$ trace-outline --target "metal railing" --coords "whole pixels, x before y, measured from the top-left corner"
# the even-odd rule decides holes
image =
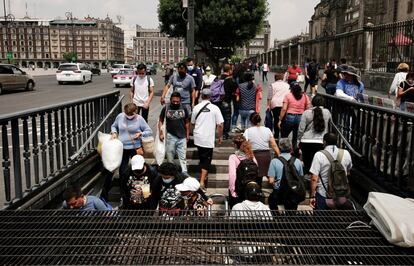
[[[352,153],[354,157],[353,163],[358,169],[366,172],[370,178],[391,192],[403,196],[414,196],[414,136],[413,132],[414,118],[414,114],[409,113],[378,106],[344,100],[338,98],[327,94],[321,94],[325,99],[327,108],[331,111],[333,122],[349,146],[353,148],[356,152]]]
[[[119,113],[121,109],[119,102],[120,91],[114,91],[79,100],[71,101],[36,109],[31,109],[16,113],[0,116],[1,136],[0,140],[2,152],[1,151],[2,170],[0,174],[0,188],[4,190],[0,195],[5,195],[0,200],[0,205],[7,205],[20,199],[32,191],[38,188],[69,167],[74,162],[70,159],[76,152],[77,158],[82,158],[93,151],[97,142],[97,138],[94,134],[100,126],[104,132],[110,130],[110,121],[105,118],[118,102]],[[82,146],[82,153],[77,153]],[[118,113],[111,113],[114,117]]]

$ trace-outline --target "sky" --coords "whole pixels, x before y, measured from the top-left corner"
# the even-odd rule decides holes
[[[159,25],[157,13],[158,0],[11,0],[6,0],[6,9],[8,10],[8,1],[10,2],[11,13],[17,18],[21,18],[25,16],[26,12],[26,2],[28,15],[33,18],[51,19],[59,17],[65,18],[65,12],[72,11],[74,17],[81,18],[87,16],[104,18],[108,15],[116,22],[118,16],[122,16],[124,24],[132,26],[136,24],[140,25],[145,28],[155,28]],[[268,19],[271,25],[272,30],[271,35],[271,40],[275,39],[282,40],[299,34],[308,30],[308,23],[314,11],[314,8],[321,0],[268,0],[269,4],[270,12]],[[3,15],[3,3],[1,3],[0,14]]]

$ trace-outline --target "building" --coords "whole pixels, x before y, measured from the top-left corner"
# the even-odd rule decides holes
[[[110,18],[102,19],[104,20],[88,17],[83,20],[74,19],[54,20],[47,20],[31,19],[27,17],[15,20],[6,27],[6,23],[4,19],[0,20],[2,27],[0,31],[0,60],[7,62],[7,52],[11,50],[13,57],[12,62],[23,67],[27,67],[33,65],[37,67],[52,67],[56,68],[60,63],[65,62],[64,55],[66,53],[75,51],[77,54],[77,61],[90,63],[100,67],[106,67],[108,63],[124,61],[124,46],[123,31],[114,24]]]
[[[132,64],[134,64],[136,58],[134,46],[134,39],[136,35],[136,27],[123,24],[118,26],[124,31],[124,59],[125,63]]]
[[[256,55],[264,53],[270,50],[270,42],[271,26],[267,20],[265,20],[263,25],[263,29],[249,42],[249,44],[244,47],[238,48],[236,53],[242,57],[244,58],[248,58],[256,56]]]
[[[185,44],[184,38],[170,38],[165,33],[161,33],[160,29],[145,29],[138,25],[136,27],[136,37],[134,37],[134,54],[136,57],[136,62],[142,62],[163,63],[168,62],[173,63],[178,62],[185,58],[187,54]]]

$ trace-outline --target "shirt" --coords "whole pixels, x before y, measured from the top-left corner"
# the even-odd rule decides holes
[[[271,130],[269,128],[262,126],[255,126],[248,128],[243,134],[246,139],[251,143],[253,151],[254,150],[270,150],[269,141],[270,143],[271,138],[273,138],[273,134]]]
[[[167,109],[166,130],[169,133],[180,139],[186,138],[186,129],[185,125],[187,120],[189,119],[189,115],[188,110],[181,105],[178,109],[172,109],[169,104]],[[164,122],[165,115],[166,111],[166,107],[163,107],[162,111],[161,109],[160,118],[159,116],[160,121]]]
[[[148,83],[148,79],[145,75],[143,78],[137,77],[135,78],[134,85],[134,90],[133,103],[138,106],[140,107],[144,106],[145,102],[147,101],[149,97]],[[150,87],[154,87],[154,83],[153,79],[149,76],[150,86]]]
[[[204,100],[195,106],[192,115],[191,119],[191,123],[195,125],[193,132],[194,142],[196,146],[207,148],[215,148],[215,138],[216,126],[222,124],[224,121],[223,117],[219,108],[208,100]],[[208,103],[209,103],[207,107],[203,109],[199,116],[197,117],[199,111]]]
[[[201,90],[202,86],[203,76],[202,70],[197,67],[194,66],[194,69],[192,71],[188,71],[188,74],[194,79],[195,85],[196,86],[194,86],[196,90]]]
[[[216,76],[212,74],[211,73],[208,77],[208,75],[204,75],[203,77],[204,87],[202,88],[206,88],[210,87],[211,83],[215,80]]]
[[[287,114],[303,114],[304,111],[310,107],[310,101],[307,95],[306,94],[302,94],[302,96],[300,100],[296,100],[296,99],[292,93],[291,92],[287,94],[286,95],[283,101],[283,103],[287,103]]]
[[[263,66],[263,70],[264,72],[268,72],[269,70],[268,64],[266,63],[264,63]]]
[[[398,89],[399,84],[404,81],[406,80],[406,78],[407,72],[400,72],[395,74],[394,78],[389,90],[389,93],[391,94],[395,93],[393,94],[397,95]]]
[[[238,150],[236,153],[229,156],[228,164],[229,166],[229,188],[230,192],[233,197],[238,197],[237,193],[235,192],[235,188],[236,174],[237,168],[242,160],[246,159],[246,157],[244,153],[240,153]],[[255,158],[253,158],[253,160],[257,165],[257,162]]]
[[[85,202],[84,206],[81,207],[80,210],[87,211],[95,210],[96,211],[107,211],[112,210],[112,206],[105,202],[99,198],[95,196],[85,196],[85,198],[86,202]],[[63,208],[65,209],[69,209],[68,208],[66,201],[63,204]]]
[[[331,114],[329,110],[324,108],[322,110],[323,117],[325,126],[325,128],[323,132],[316,132],[313,126],[313,110],[316,108],[321,108],[319,107],[314,107],[310,109],[305,111],[302,115],[298,131],[298,140],[299,142],[308,143],[323,143],[323,138],[324,134],[328,132],[329,126],[329,120],[331,120]]]
[[[250,88],[249,86],[249,82],[245,82],[241,84],[240,84],[239,88],[236,93],[240,96],[239,107],[240,110],[256,110],[256,86],[254,83]]]
[[[270,104],[270,108],[272,109],[276,107],[282,107],[283,105],[283,101],[285,97],[290,91],[290,87],[288,83],[281,80],[278,80],[270,85],[268,96],[268,99],[271,100]]]
[[[323,197],[326,197],[326,191],[324,187],[328,188],[328,183],[330,163],[327,157],[323,153],[319,151],[314,156],[311,167],[309,171],[310,173],[319,177],[316,191]],[[350,154],[347,150],[344,150],[343,157],[341,163],[346,171],[349,176],[350,171],[352,167],[352,160]],[[324,148],[331,154],[333,158],[337,158],[338,154],[338,149],[335,145],[331,145]],[[324,186],[323,186],[321,182],[324,182]]]
[[[278,190],[280,187],[281,181],[283,177],[284,170],[284,166],[282,162],[277,158],[274,158],[270,163],[268,172],[268,176],[271,177],[275,178],[274,189]],[[303,176],[303,166],[299,159],[295,158],[294,165],[299,176]],[[290,153],[281,153],[281,155],[280,156],[284,158],[288,161],[289,161],[291,157],[292,157]]]
[[[345,80],[344,79],[340,79],[337,84],[336,88],[336,92],[335,95],[343,99],[354,100],[358,97],[357,96],[358,93],[363,94],[364,90],[364,86],[362,82],[360,82],[360,85],[353,83],[349,83]]]
[[[269,206],[264,204],[260,201],[256,201],[244,200],[244,201],[233,206],[232,210],[231,211],[230,216],[235,217],[247,218],[248,217],[254,215],[254,218],[268,218],[272,217]],[[248,212],[250,211],[257,211],[255,212]]]
[[[192,92],[194,87],[195,88],[196,87],[195,82],[192,76],[188,74],[183,78],[181,78],[178,74],[174,74],[176,75],[171,76],[169,81],[167,85],[169,86],[172,85],[173,87],[173,91],[176,91],[180,93],[181,97],[181,103],[184,104],[191,104],[192,99],[191,98]]]
[[[221,74],[221,79],[224,79],[224,85],[223,83],[225,94],[224,98],[223,100],[228,103],[229,103],[234,99],[235,101],[236,90],[237,92],[238,85],[233,79],[232,77],[227,75],[228,74],[223,74],[222,76]]]
[[[289,66],[287,71],[288,73],[288,80],[296,80],[298,75],[303,71],[298,67],[294,68],[290,66]]]
[[[136,149],[140,148],[142,144],[141,140],[143,136],[144,137],[152,136],[152,130],[142,116],[136,115],[134,119],[131,120],[127,119],[125,113],[119,113],[111,127],[111,132],[118,133],[118,138],[123,144],[123,149]],[[136,133],[141,133],[139,132],[143,133],[141,138],[137,139],[133,139]]]

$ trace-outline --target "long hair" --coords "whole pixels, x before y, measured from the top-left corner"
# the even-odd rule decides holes
[[[303,96],[302,91],[302,89],[299,84],[295,83],[292,83],[290,87],[290,89],[295,99],[299,101],[302,97]]]
[[[322,108],[323,108],[325,103],[324,98],[320,95],[316,95],[312,100],[312,104],[314,108],[313,111],[313,127],[315,131],[319,133],[324,132],[325,128],[325,121],[323,116],[323,112]]]
[[[254,154],[252,148],[252,147],[249,141],[247,141],[245,137],[241,135],[239,135],[234,137],[233,142],[236,146],[238,150],[242,152],[246,155],[247,159],[249,159],[253,160],[254,156]]]

